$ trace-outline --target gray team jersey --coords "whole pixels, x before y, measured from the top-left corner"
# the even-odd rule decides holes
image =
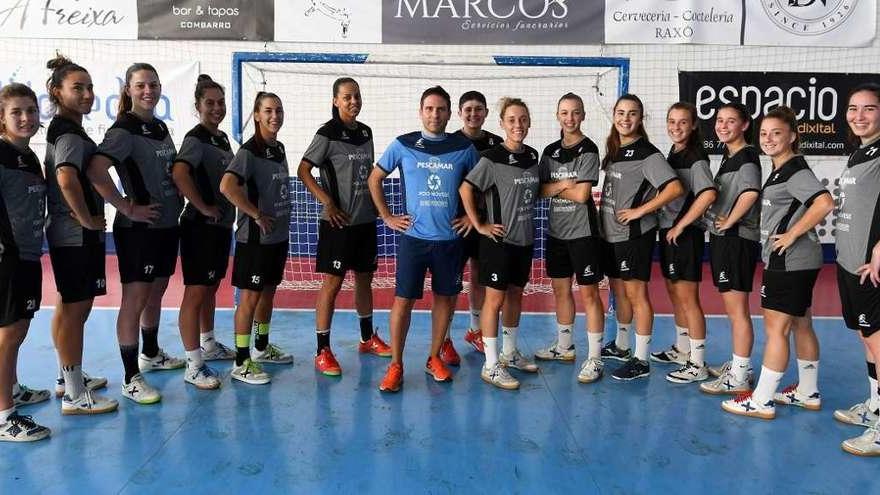
[[[679,197],[670,202],[659,211],[659,225],[661,229],[667,229],[673,227],[688,211],[697,197],[704,192],[717,189],[713,180],[709,165],[709,159],[706,153],[700,148],[692,150],[686,149],[676,152],[673,147],[670,151],[667,160],[675,172],[685,191],[685,195]],[[696,227],[698,222],[691,225]]]
[[[837,263],[851,274],[855,274],[858,267],[870,261],[872,249],[880,239],[880,139],[872,143],[862,146],[851,155],[839,181],[838,211],[835,237],[836,241]]]
[[[4,256],[14,256],[19,259],[35,261],[40,259],[42,247],[46,196],[46,187],[39,161],[35,154],[29,149],[21,150],[4,140],[0,139],[0,259]]]
[[[770,174],[762,189],[760,221],[760,231],[762,247],[762,259],[767,270],[786,271],[809,270],[821,268],[823,261],[822,248],[817,234],[813,228],[800,237],[780,255],[778,252],[771,252],[773,242],[770,236],[787,232],[805,213],[815,198],[828,192],[818,180],[802,156],[795,156]]]
[[[535,203],[538,198],[540,184],[538,152],[529,146],[524,146],[520,153],[512,153],[502,143],[495,147],[482,153],[482,157],[475,167],[468,174],[465,180],[485,194],[487,206],[487,217],[489,222],[504,225],[506,232],[503,241],[509,244],[520,246],[531,246],[534,242],[534,217]]]
[[[760,192],[761,184],[760,160],[757,150],[748,144],[732,156],[725,156],[722,160],[719,170],[715,177],[714,181],[718,191],[718,196],[715,202],[707,211],[704,217],[704,225],[709,232],[715,235],[736,236],[749,240],[760,241],[759,225],[760,215],[760,201],[756,201],[737,224],[723,232],[718,231],[715,226],[715,219],[720,215],[728,215],[742,194],[749,191]]]
[[[332,198],[336,206],[350,216],[350,225],[358,225],[376,221],[377,212],[370,196],[367,181],[374,162],[374,151],[371,128],[357,121],[355,129],[347,128],[340,119],[332,119],[320,127],[302,159],[319,169],[322,187]],[[322,211],[321,219],[329,220],[326,211]]]
[[[235,220],[235,208],[219,191],[220,182],[227,167],[233,158],[230,144],[227,135],[221,131],[219,135],[214,135],[200,123],[187,133],[174,161],[187,164],[191,175],[201,198],[209,205],[216,205],[220,210],[222,217],[215,225],[230,228]],[[213,223],[209,219],[199,212],[192,203],[188,201],[181,217],[201,223]]]
[[[642,205],[654,197],[659,189],[678,177],[656,147],[642,137],[634,142],[620,148],[613,160],[606,166],[602,197],[600,201],[600,220],[603,238],[610,243],[621,242],[636,238],[657,227],[658,222],[656,214],[646,215],[625,225],[617,219],[617,213],[621,210],[634,208]]]
[[[129,111],[118,117],[116,121],[106,134],[96,153],[111,159],[120,177],[125,194],[138,205],[159,204],[161,208],[159,218],[152,224],[133,222],[127,216],[119,214],[115,216],[114,227],[165,228],[177,226],[179,216],[183,207],[183,201],[171,177],[170,169],[176,154],[175,146],[165,124],[156,118],[146,123]]]
[[[572,147],[564,147],[561,139],[547,146],[542,155],[540,165],[540,175],[541,183],[550,183],[566,180],[573,180],[578,183],[589,182],[593,185],[598,184],[599,166],[598,148],[589,138],[585,137]],[[585,204],[558,197],[550,197],[548,219],[550,236],[562,240],[576,239],[598,235],[598,217],[591,193]]]
[[[253,137],[241,146],[226,171],[238,177],[240,184],[245,186],[245,193],[250,201],[264,214],[274,216],[274,229],[264,236],[255,220],[239,210],[237,218],[236,241],[253,244],[275,244],[288,241],[290,220],[291,200],[289,196],[289,173],[284,146],[279,142],[272,146],[260,147]]]
[[[46,227],[46,236],[50,247],[75,247],[87,245],[103,244],[105,232],[86,229],[70,215],[72,211],[64,197],[58,184],[57,173],[64,167],[71,167],[75,170],[83,191],[85,202],[90,214],[94,216],[104,215],[104,201],[94,188],[86,174],[86,169],[92,156],[97,148],[94,142],[79,124],[63,117],[55,116],[48,127],[45,164],[47,187],[47,205],[48,215]]]

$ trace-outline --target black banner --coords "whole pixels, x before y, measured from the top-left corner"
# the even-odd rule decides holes
[[[179,39],[271,41],[274,37],[274,2],[267,0],[179,0],[172,2],[157,0],[138,0],[139,27],[137,36],[141,39]]]
[[[847,155],[851,150],[847,140],[848,128],[846,121],[847,97],[852,88],[863,82],[880,82],[879,74],[765,72],[679,72],[680,99],[696,105],[705,147],[709,153],[720,154],[722,146],[714,131],[716,111],[722,104],[730,102],[741,102],[750,110],[755,121],[753,135],[756,139],[762,116],[777,106],[784,105],[791,107],[798,117],[801,153],[808,155]]]

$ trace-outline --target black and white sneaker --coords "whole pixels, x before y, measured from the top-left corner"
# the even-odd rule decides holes
[[[688,361],[684,366],[676,370],[670,372],[665,376],[668,382],[683,384],[703,381],[709,378],[709,374],[706,365],[698,366],[692,362]]]
[[[651,361],[666,364],[677,364],[683,366],[687,363],[689,356],[689,352],[682,352],[673,344],[669,349],[662,351],[651,353],[650,357]]]
[[[649,376],[650,372],[650,366],[648,362],[637,358],[631,358],[612,373],[612,377],[618,380],[627,381]]]
[[[627,361],[632,357],[632,353],[631,349],[621,350],[623,349],[618,348],[615,341],[611,341],[601,349],[601,357],[604,359],[611,359],[621,361]]]
[[[19,384],[17,393],[13,393],[13,400],[14,406],[19,407],[35,404],[49,400],[51,396],[50,390],[44,389],[32,389],[23,384]]]
[[[50,429],[36,423],[31,416],[23,416],[14,411],[4,423],[0,424],[0,441],[21,442],[28,442],[40,440],[48,437],[51,433]]]

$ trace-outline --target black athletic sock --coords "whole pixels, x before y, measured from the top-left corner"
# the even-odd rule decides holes
[[[154,327],[141,327],[141,331],[143,343],[142,353],[146,356],[151,358],[156,357],[159,351],[158,338],[158,334],[159,326]]]
[[[330,330],[322,331],[316,329],[317,344],[317,348],[316,355],[320,353],[322,349],[330,347]]]
[[[361,341],[364,342],[370,340],[374,332],[372,314],[367,316],[362,316],[358,315],[359,320],[361,337]]]
[[[241,366],[246,360],[250,358],[250,346],[251,334],[236,334],[235,339],[236,355],[235,360],[236,366]]]
[[[875,363],[867,362],[866,360],[868,376],[873,379],[877,380],[877,374],[876,367]]]
[[[140,372],[138,362],[138,344],[134,344],[132,345],[121,345],[119,346],[125,374],[124,380],[126,384],[129,383],[132,377]]]

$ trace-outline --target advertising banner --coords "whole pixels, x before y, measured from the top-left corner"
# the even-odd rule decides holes
[[[189,63],[154,63],[162,84],[162,97],[156,109],[156,115],[165,122],[175,142],[179,144],[185,135],[198,121],[194,109],[193,92],[199,72],[199,64],[195,62]],[[123,83],[128,63],[81,60],[75,60],[89,71],[94,84],[95,100],[92,112],[84,117],[83,126],[86,131],[95,142],[100,143],[105,133],[115,121],[120,88]],[[40,105],[40,116],[43,126],[32,140],[32,144],[39,146],[45,144],[45,133],[52,115],[45,84],[49,74],[40,64],[0,62],[0,80],[7,82],[18,82],[29,85],[37,94]]]
[[[740,102],[748,108],[755,119],[755,133],[760,123],[760,118],[775,107],[785,105],[792,108],[798,119],[802,153],[806,155],[847,155],[850,150],[848,146],[846,115],[848,92],[859,83],[880,80],[880,74],[765,72],[679,72],[679,91],[681,100],[691,102],[696,106],[705,148],[711,153],[720,153],[721,145],[714,131],[715,112],[723,103]]]
[[[480,44],[600,44],[603,40],[603,4],[599,2],[564,0],[382,0],[382,43]]]
[[[272,0],[179,0],[172,2],[161,0],[141,0],[138,2],[140,23],[138,35],[141,39],[243,40],[256,41],[271,41],[273,37],[274,17]]]
[[[684,44],[688,43],[711,44],[740,44],[743,14],[740,2],[693,0],[630,0],[625,2],[605,0],[605,43],[612,44],[618,43],[623,44],[639,43],[654,44]]]
[[[745,0],[748,21],[744,30],[744,45],[815,46],[868,46],[875,36],[877,1],[872,0]]]
[[[0,36],[11,38],[107,39],[136,39],[138,30],[138,2],[134,0],[116,0],[111,2],[106,0],[0,0]]]
[[[378,43],[382,43],[382,29],[381,22],[382,0],[275,0],[274,36],[276,41]]]

